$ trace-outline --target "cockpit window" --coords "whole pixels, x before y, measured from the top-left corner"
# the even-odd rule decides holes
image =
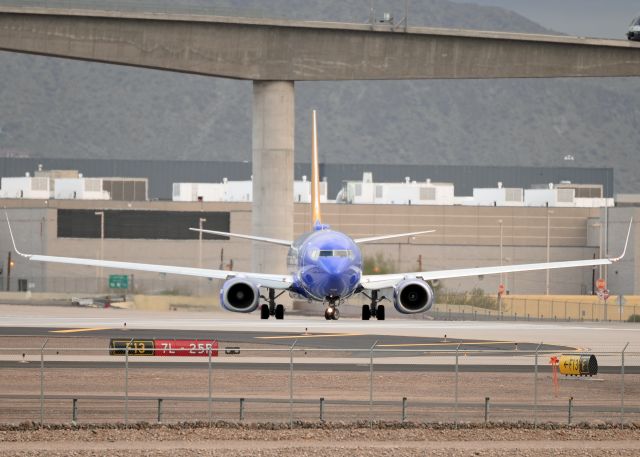
[[[321,257],[350,257],[351,255],[351,251],[349,250],[320,250],[319,255]]]
[[[630,25],[630,26],[639,25],[640,25],[640,17],[638,17],[634,19],[633,20]]]
[[[350,250],[314,250],[311,255],[312,259],[316,260],[320,257],[344,257],[352,259],[353,257],[353,252]]]

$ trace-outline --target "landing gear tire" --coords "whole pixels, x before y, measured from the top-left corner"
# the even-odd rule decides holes
[[[384,305],[379,305],[377,308],[376,314],[376,318],[379,320],[385,320],[385,309]]]
[[[362,305],[362,320],[369,320],[371,316],[371,314],[370,309],[368,305]]]
[[[325,319],[328,320],[338,320],[339,318],[339,314],[340,314],[338,309],[334,307],[330,307],[325,310]]]
[[[267,304],[263,304],[262,306],[261,304],[260,311],[261,319],[266,320],[264,319],[268,319],[270,314],[269,310],[269,306]]]
[[[284,317],[284,307],[282,304],[278,304],[275,309],[275,318],[278,320],[282,320]]]

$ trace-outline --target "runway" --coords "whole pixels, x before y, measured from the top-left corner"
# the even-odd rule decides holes
[[[108,338],[114,337],[159,338],[211,338],[238,343],[257,343],[276,346],[288,346],[297,341],[296,345],[318,348],[369,348],[377,341],[379,345],[396,345],[396,347],[452,350],[460,343],[474,349],[512,350],[517,342],[519,350],[532,350],[542,343],[543,347],[601,351],[619,351],[629,342],[627,350],[640,352],[640,325],[629,323],[567,323],[495,321],[442,321],[415,319],[391,319],[384,321],[364,321],[353,319],[330,321],[317,317],[289,317],[282,321],[270,320],[262,321],[255,313],[247,315],[222,312],[155,312],[130,310],[39,307],[1,305],[0,310],[0,336],[33,336],[54,338],[86,336]]]

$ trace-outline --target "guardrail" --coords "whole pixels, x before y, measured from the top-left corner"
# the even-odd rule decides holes
[[[554,356],[585,353],[538,348],[529,351],[471,350],[459,344],[452,350],[381,348],[375,344],[367,349],[324,349],[300,347],[295,343],[285,348],[244,347],[235,345],[230,353],[208,347],[200,358],[163,357],[135,355],[140,348],[133,345],[124,347],[124,355],[108,355],[108,348],[48,347],[48,341],[38,348],[0,348],[0,423],[34,421],[42,424],[62,422],[153,422],[238,420],[288,422],[292,428],[297,421],[337,420],[374,421],[419,421],[486,422],[490,420],[541,422],[615,421],[622,426],[640,416],[640,352],[629,352],[626,346],[615,351],[589,352],[599,359],[600,370],[595,377],[562,377],[550,364]],[[157,349],[143,348],[146,354]]]
[[[92,404],[96,402],[115,401],[143,402],[155,404],[156,423],[163,423],[163,412],[168,406],[169,402],[177,403],[193,402],[219,404],[226,404],[237,407],[237,420],[241,422],[245,420],[245,416],[251,404],[258,405],[284,404],[298,406],[302,405],[315,407],[317,412],[314,419],[325,423],[328,410],[331,406],[369,406],[367,400],[335,400],[322,397],[315,399],[294,399],[291,404],[288,399],[276,398],[246,398],[242,397],[232,398],[184,397],[168,396],[160,398],[149,396],[136,396],[78,395],[74,396],[69,394],[59,395],[46,395],[46,400],[63,400],[71,404],[69,417],[71,424],[78,424],[78,420],[82,413],[83,407],[88,404],[88,409],[92,409]],[[374,400],[373,406],[377,408],[382,406],[391,408],[395,413],[395,420],[404,423],[411,419],[411,413],[418,410],[443,409],[452,407],[450,402],[418,401],[404,397],[398,400]],[[567,424],[571,425],[576,413],[618,413],[619,409],[614,406],[576,405],[572,397],[568,397],[566,405],[539,405],[538,412],[550,412],[566,414]],[[485,425],[491,421],[491,409],[504,409],[529,411],[532,405],[523,403],[490,403],[490,397],[485,397],[484,402],[458,402],[459,409],[482,411]],[[0,395],[0,399],[17,401],[22,400],[40,400],[38,395]],[[627,409],[627,414],[640,414],[640,407],[632,407]],[[213,422],[212,416],[208,422]]]

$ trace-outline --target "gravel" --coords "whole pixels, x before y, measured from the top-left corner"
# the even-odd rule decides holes
[[[372,427],[362,423],[296,423],[291,430],[283,424],[240,424],[236,423],[153,425],[148,424],[95,426],[40,426],[32,423],[0,427],[0,456],[176,456],[281,456],[285,455],[346,457],[363,456],[502,456],[520,455],[525,456],[636,456],[640,454],[640,424],[631,424],[623,430],[612,424],[562,426],[557,424],[542,424],[535,427],[525,423],[501,424],[456,424],[374,423]]]

